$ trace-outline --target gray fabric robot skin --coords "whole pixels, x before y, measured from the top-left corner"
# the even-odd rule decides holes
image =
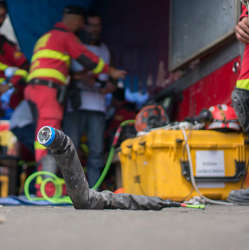
[[[249,135],[249,91],[244,89],[235,88],[232,93],[232,105],[235,111],[238,118],[240,124],[244,132],[248,135]]]
[[[53,141],[47,148],[54,157],[58,166],[59,166],[66,183],[67,192],[71,199],[75,208],[78,209],[117,209],[140,210],[159,210],[165,207],[174,206],[172,202],[167,200],[163,200],[158,197],[153,197],[136,195],[126,194],[115,194],[109,191],[98,192],[89,188],[85,175],[76,151],[71,139],[62,132],[62,131],[54,129],[55,133]],[[41,143],[44,130],[42,131],[43,128],[50,128],[48,127],[43,127],[38,134],[38,141]]]
[[[238,205],[244,205],[248,206],[249,204],[249,189],[243,189],[239,190],[235,190],[231,191],[229,195],[227,200],[230,202],[231,202]]]

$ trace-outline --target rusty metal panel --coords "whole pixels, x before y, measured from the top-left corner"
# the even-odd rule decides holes
[[[198,57],[205,53],[210,49],[234,35],[234,28],[239,16],[240,8],[240,1],[236,0],[210,0],[206,1],[202,0],[189,0],[185,1],[181,0],[171,0],[170,19],[170,36],[169,40],[170,45],[169,58],[169,68],[171,71],[185,64],[193,59]]]

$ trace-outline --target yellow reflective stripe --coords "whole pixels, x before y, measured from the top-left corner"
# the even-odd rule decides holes
[[[21,76],[25,78],[27,76],[28,72],[24,70],[20,69],[17,69],[14,74],[15,75]],[[1,63],[0,64],[0,71],[5,71],[9,66],[5,64]]]
[[[41,176],[37,176],[36,180],[36,184],[41,185],[43,181],[43,180]]]
[[[101,58],[99,58],[99,61],[95,69],[94,68],[92,72],[95,74],[97,74],[101,73],[105,65],[105,63],[103,59]]]
[[[0,84],[2,84],[5,80],[5,78],[0,78]]]
[[[35,150],[40,149],[41,150],[45,150],[46,148],[46,147],[42,145],[37,141],[36,142],[35,140],[34,145]]]
[[[54,69],[51,69],[46,68],[42,69],[37,69],[31,72],[28,76],[27,81],[29,81],[34,78],[44,77],[53,78],[54,78],[66,84],[66,80],[67,78],[60,72]]]
[[[54,59],[60,60],[64,62],[69,66],[70,62],[70,56],[67,55],[60,52],[53,50],[45,49],[37,52],[33,55],[31,62],[34,62],[35,60],[43,58]]]
[[[249,90],[249,79],[244,79],[240,80],[237,80],[236,85],[237,88]]]
[[[7,67],[8,69],[8,65],[1,63],[0,64],[0,70],[4,71]]]
[[[28,72],[24,70],[20,69],[16,70],[16,71],[14,75],[21,76],[24,78],[26,78],[28,74]]]

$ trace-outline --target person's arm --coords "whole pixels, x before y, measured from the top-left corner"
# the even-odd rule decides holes
[[[3,39],[2,47],[1,51],[2,50],[6,58],[8,59],[10,67],[11,66],[15,66],[21,69],[27,70],[29,69],[29,65],[28,61],[22,52],[17,48],[16,44],[15,44],[6,38],[7,37],[2,36],[1,39]]]
[[[76,36],[72,35],[71,34],[66,42],[66,44],[67,50],[70,56],[77,61],[82,65],[88,70],[91,70],[93,74],[97,75],[101,73],[106,73],[110,75],[112,77],[116,79],[120,78],[124,78],[127,72],[123,70],[119,70],[106,64],[102,58],[100,58],[93,53],[89,50],[88,51],[87,47],[80,43]]]
[[[4,57],[8,60],[8,64],[4,64],[0,62],[1,70],[5,71],[7,68],[11,67],[15,68],[13,69],[14,71],[12,76],[10,79],[8,84],[2,85],[0,87],[0,93],[4,93],[5,92],[9,89],[13,87],[17,87],[17,86],[21,80],[26,78],[27,74],[28,74],[27,71],[29,67],[29,64],[26,58],[22,52],[17,48],[16,44],[15,44],[6,38],[5,36],[1,35],[1,45],[0,45],[2,53],[3,53]]]
[[[78,81],[85,85],[87,85],[89,87],[93,87],[96,81],[96,77],[95,79],[94,75],[88,73],[90,72],[84,70],[82,71],[74,72],[71,74],[72,78],[72,80]]]
[[[106,87],[100,88],[99,92],[102,94],[105,94],[112,93],[117,89],[115,85],[108,81],[105,86]]]
[[[28,73],[25,70],[10,66],[6,64],[4,64],[0,62],[0,69],[5,72],[4,73],[7,81],[6,84],[1,84],[0,87],[0,93],[4,93],[5,92],[9,89],[14,87],[18,87],[19,83],[22,79],[25,79]]]
[[[243,5],[242,6],[242,13],[240,17],[239,21],[235,28],[235,33],[238,40],[245,44],[249,43],[249,25],[248,16],[248,12],[247,8]]]

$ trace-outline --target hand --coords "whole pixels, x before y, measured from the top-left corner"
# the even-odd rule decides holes
[[[117,79],[121,78],[121,79],[125,78],[125,77],[127,73],[125,70],[121,70],[114,68],[110,66],[109,69],[109,74],[112,78]]]
[[[84,75],[86,76],[82,76],[81,81],[84,85],[86,85],[90,87],[93,87],[95,85],[96,79],[91,75]]]
[[[235,28],[235,32],[237,39],[243,43],[247,44],[248,42],[249,44],[249,24],[248,17],[244,17],[236,26]]]
[[[107,82],[105,87],[100,89],[101,94],[106,94],[114,92],[116,90],[116,86],[109,82]]]
[[[0,93],[2,94],[9,90],[11,88],[6,84],[1,84],[0,87]]]
[[[73,76],[74,79],[77,80],[81,81],[84,84],[91,87],[94,86],[96,79],[92,76],[94,75],[88,74],[90,73],[83,71],[79,71],[81,72],[75,72]]]

